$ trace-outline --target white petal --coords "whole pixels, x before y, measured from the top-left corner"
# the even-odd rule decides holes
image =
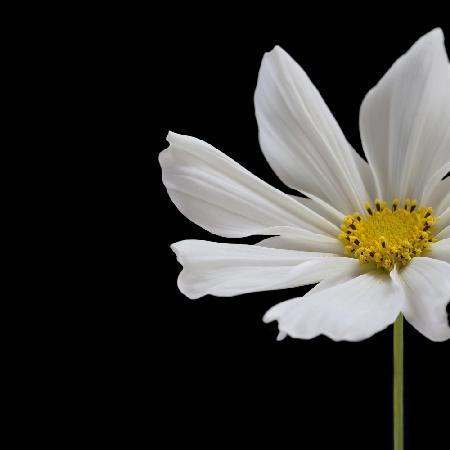
[[[357,265],[353,265],[350,270],[325,279],[317,284],[309,291],[303,296],[306,297],[324,290],[337,286],[346,282],[352,280],[361,275],[367,273],[367,267],[362,264]]]
[[[427,256],[450,263],[450,238],[446,238],[448,239],[444,239],[440,240],[432,245],[431,252]]]
[[[178,279],[178,284],[180,291],[190,298],[198,298],[207,294],[226,297],[233,296],[245,293],[294,287],[318,282],[326,278],[341,274],[359,266],[359,262],[355,259],[340,257],[324,253],[304,252],[267,248],[259,246],[235,244],[218,243],[196,240],[184,240],[171,246],[183,268]]]
[[[357,168],[365,185],[368,196],[368,201],[376,199],[378,195],[374,176],[373,172],[371,168],[367,162],[354,150],[354,156]]]
[[[418,257],[413,259],[406,267],[401,270],[400,275],[405,284],[406,300],[403,311],[406,319],[420,332],[428,338],[434,341],[443,341],[450,338],[450,328],[447,317],[446,307],[450,300],[450,264],[435,259],[424,257]]]
[[[426,182],[424,188],[423,194],[421,200],[421,204],[427,204],[434,205],[429,200],[442,183],[443,174],[449,173],[450,169],[450,161],[445,163],[435,171],[435,173],[430,176]]]
[[[438,215],[442,214],[450,205],[450,177],[448,177],[438,183],[430,193],[427,198],[423,198],[423,203],[433,207],[433,214]]]
[[[355,267],[355,278],[345,279],[342,283],[322,289],[318,287],[316,292],[312,292],[302,298],[298,298],[276,305],[267,312],[264,318],[266,322],[277,320],[279,325],[279,330],[294,338],[309,339],[322,334],[334,340],[358,341],[369,337],[385,328],[394,322],[400,311],[404,299],[402,289],[395,270],[391,272],[391,276],[379,271],[373,271],[357,276],[362,267]]]
[[[436,224],[434,226],[434,233],[439,233],[446,228],[450,226],[450,205],[446,210],[441,213]]]
[[[287,336],[287,334],[281,331],[280,330],[276,339],[278,341],[280,341],[286,338]]]
[[[311,295],[318,292],[338,285],[346,282],[366,272],[365,271],[364,266],[360,264],[359,266],[354,266],[346,272],[327,278],[323,280],[314,286],[311,290],[306,293],[304,297]],[[277,338],[278,341],[282,340],[289,335],[283,331],[279,331]]]
[[[172,200],[180,211],[193,222],[213,233],[227,237],[242,237],[254,234],[280,234],[287,226],[327,235],[336,236],[339,232],[338,227],[261,180],[209,144],[192,137],[169,133],[168,138],[170,146],[160,154],[160,161],[164,183]]]
[[[261,241],[256,245],[265,247],[301,251],[315,251],[335,254],[341,256],[342,256],[344,248],[341,242],[336,238],[334,238],[305,231],[294,235],[287,235],[271,237]]]
[[[450,239],[450,225],[447,225],[447,226],[437,233],[436,238],[440,240],[446,239]]]
[[[303,198],[295,195],[291,195],[295,200],[309,208],[328,220],[329,221],[339,227],[343,222],[346,215],[333,207],[327,203],[316,197],[308,198]]]
[[[374,173],[379,197],[391,202],[396,197],[403,198],[407,197],[421,199],[427,182],[437,171],[441,170],[441,180],[445,174],[443,167],[450,159],[450,76],[448,60],[443,43],[443,35],[441,29],[436,29],[419,39],[413,47],[397,61],[381,80],[366,96],[361,106],[360,117],[360,131],[365,154]]]
[[[364,209],[362,204],[369,199],[358,169],[354,151],[347,142],[339,126],[318,92],[300,66],[280,47],[276,47],[270,52],[265,54],[262,62],[255,94],[255,110],[258,123],[260,144],[266,158],[276,173],[287,185],[304,193],[309,196],[313,195],[325,201],[345,214]]]

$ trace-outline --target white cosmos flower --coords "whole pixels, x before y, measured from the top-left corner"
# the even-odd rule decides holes
[[[187,218],[212,233],[229,238],[263,235],[271,236],[253,246],[186,239],[171,246],[183,268],[177,282],[182,293],[193,299],[209,294],[227,297],[245,293],[293,287],[314,283],[319,283],[304,296],[277,304],[266,313],[264,321],[278,321],[280,335],[306,339],[323,334],[335,340],[355,341],[364,339],[392,324],[401,311],[414,327],[431,340],[442,341],[450,338],[446,307],[450,299],[450,177],[443,179],[450,170],[450,68],[440,28],[420,38],[405,55],[398,59],[382,79],[365,97],[360,110],[360,132],[367,163],[353,150],[318,92],[300,66],[282,48],[276,47],[263,58],[255,94],[255,105],[261,148],[267,160],[282,182],[310,197],[305,199],[285,194],[269,185],[212,146],[196,138],[170,133],[167,138],[170,144],[160,155],[164,183],[173,202]]]

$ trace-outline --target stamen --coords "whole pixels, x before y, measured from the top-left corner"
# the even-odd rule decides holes
[[[400,202],[398,198],[395,198],[392,205],[392,210],[395,212],[397,209],[397,207],[399,203]]]
[[[389,271],[397,264],[406,265],[413,257],[422,255],[437,240],[433,235],[433,226],[438,218],[433,216],[431,207],[418,207],[417,200],[406,199],[402,209],[399,198],[394,199],[391,208],[387,207],[386,202],[377,198],[374,202],[375,207],[374,211],[369,203],[364,204],[367,214],[360,214],[356,211],[353,215],[346,216],[341,226],[342,231],[338,237],[344,244],[344,254],[353,256],[363,263],[372,263],[377,267]]]
[[[377,211],[379,211],[380,213],[381,209],[381,203],[379,199],[377,199],[379,198],[375,199],[375,203]]]
[[[370,205],[370,204],[366,202],[365,205],[366,210],[367,210],[370,215],[373,215]]]

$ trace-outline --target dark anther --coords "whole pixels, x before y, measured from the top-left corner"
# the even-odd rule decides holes
[[[361,242],[357,239],[355,239],[354,243],[357,245],[361,244],[359,243]]]
[[[427,231],[430,227],[427,223],[424,227],[423,231]]]
[[[361,217],[359,216],[356,217],[358,221],[361,221]]]
[[[351,229],[356,230],[356,226],[352,223],[350,226]]]
[[[410,211],[411,213],[415,210],[416,206],[414,203],[411,207]]]
[[[374,257],[375,253],[373,252],[371,252],[369,253],[371,257]]]
[[[430,212],[427,212],[424,217],[424,218],[428,218],[431,214]]]
[[[380,203],[376,203],[376,207],[379,212],[381,210],[380,205]]]
[[[382,247],[385,248],[386,246],[385,242],[383,240],[382,245]]]
[[[371,207],[367,208],[367,210],[370,215],[373,215],[371,208],[369,208]]]

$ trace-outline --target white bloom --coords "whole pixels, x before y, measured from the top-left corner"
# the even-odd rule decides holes
[[[277,46],[263,57],[255,95],[255,106],[261,147],[266,158],[278,176],[289,186],[307,195],[307,199],[287,195],[268,185],[212,146],[196,138],[168,133],[169,147],[160,154],[164,183],[173,202],[186,217],[213,234],[231,238],[259,235],[271,236],[254,245],[246,245],[187,240],[171,245],[183,267],[178,280],[179,289],[191,299],[207,295],[226,296],[319,283],[304,296],[275,305],[264,316],[266,323],[277,319],[281,337],[311,338],[321,334],[336,340],[354,341],[364,339],[391,325],[401,311],[414,327],[430,339],[440,341],[450,338],[446,307],[450,299],[450,177],[443,179],[450,170],[450,69],[441,30],[436,29],[423,37],[397,61],[365,98],[360,109],[360,131],[367,163],[352,149],[320,95],[304,72],[285,51]]]

